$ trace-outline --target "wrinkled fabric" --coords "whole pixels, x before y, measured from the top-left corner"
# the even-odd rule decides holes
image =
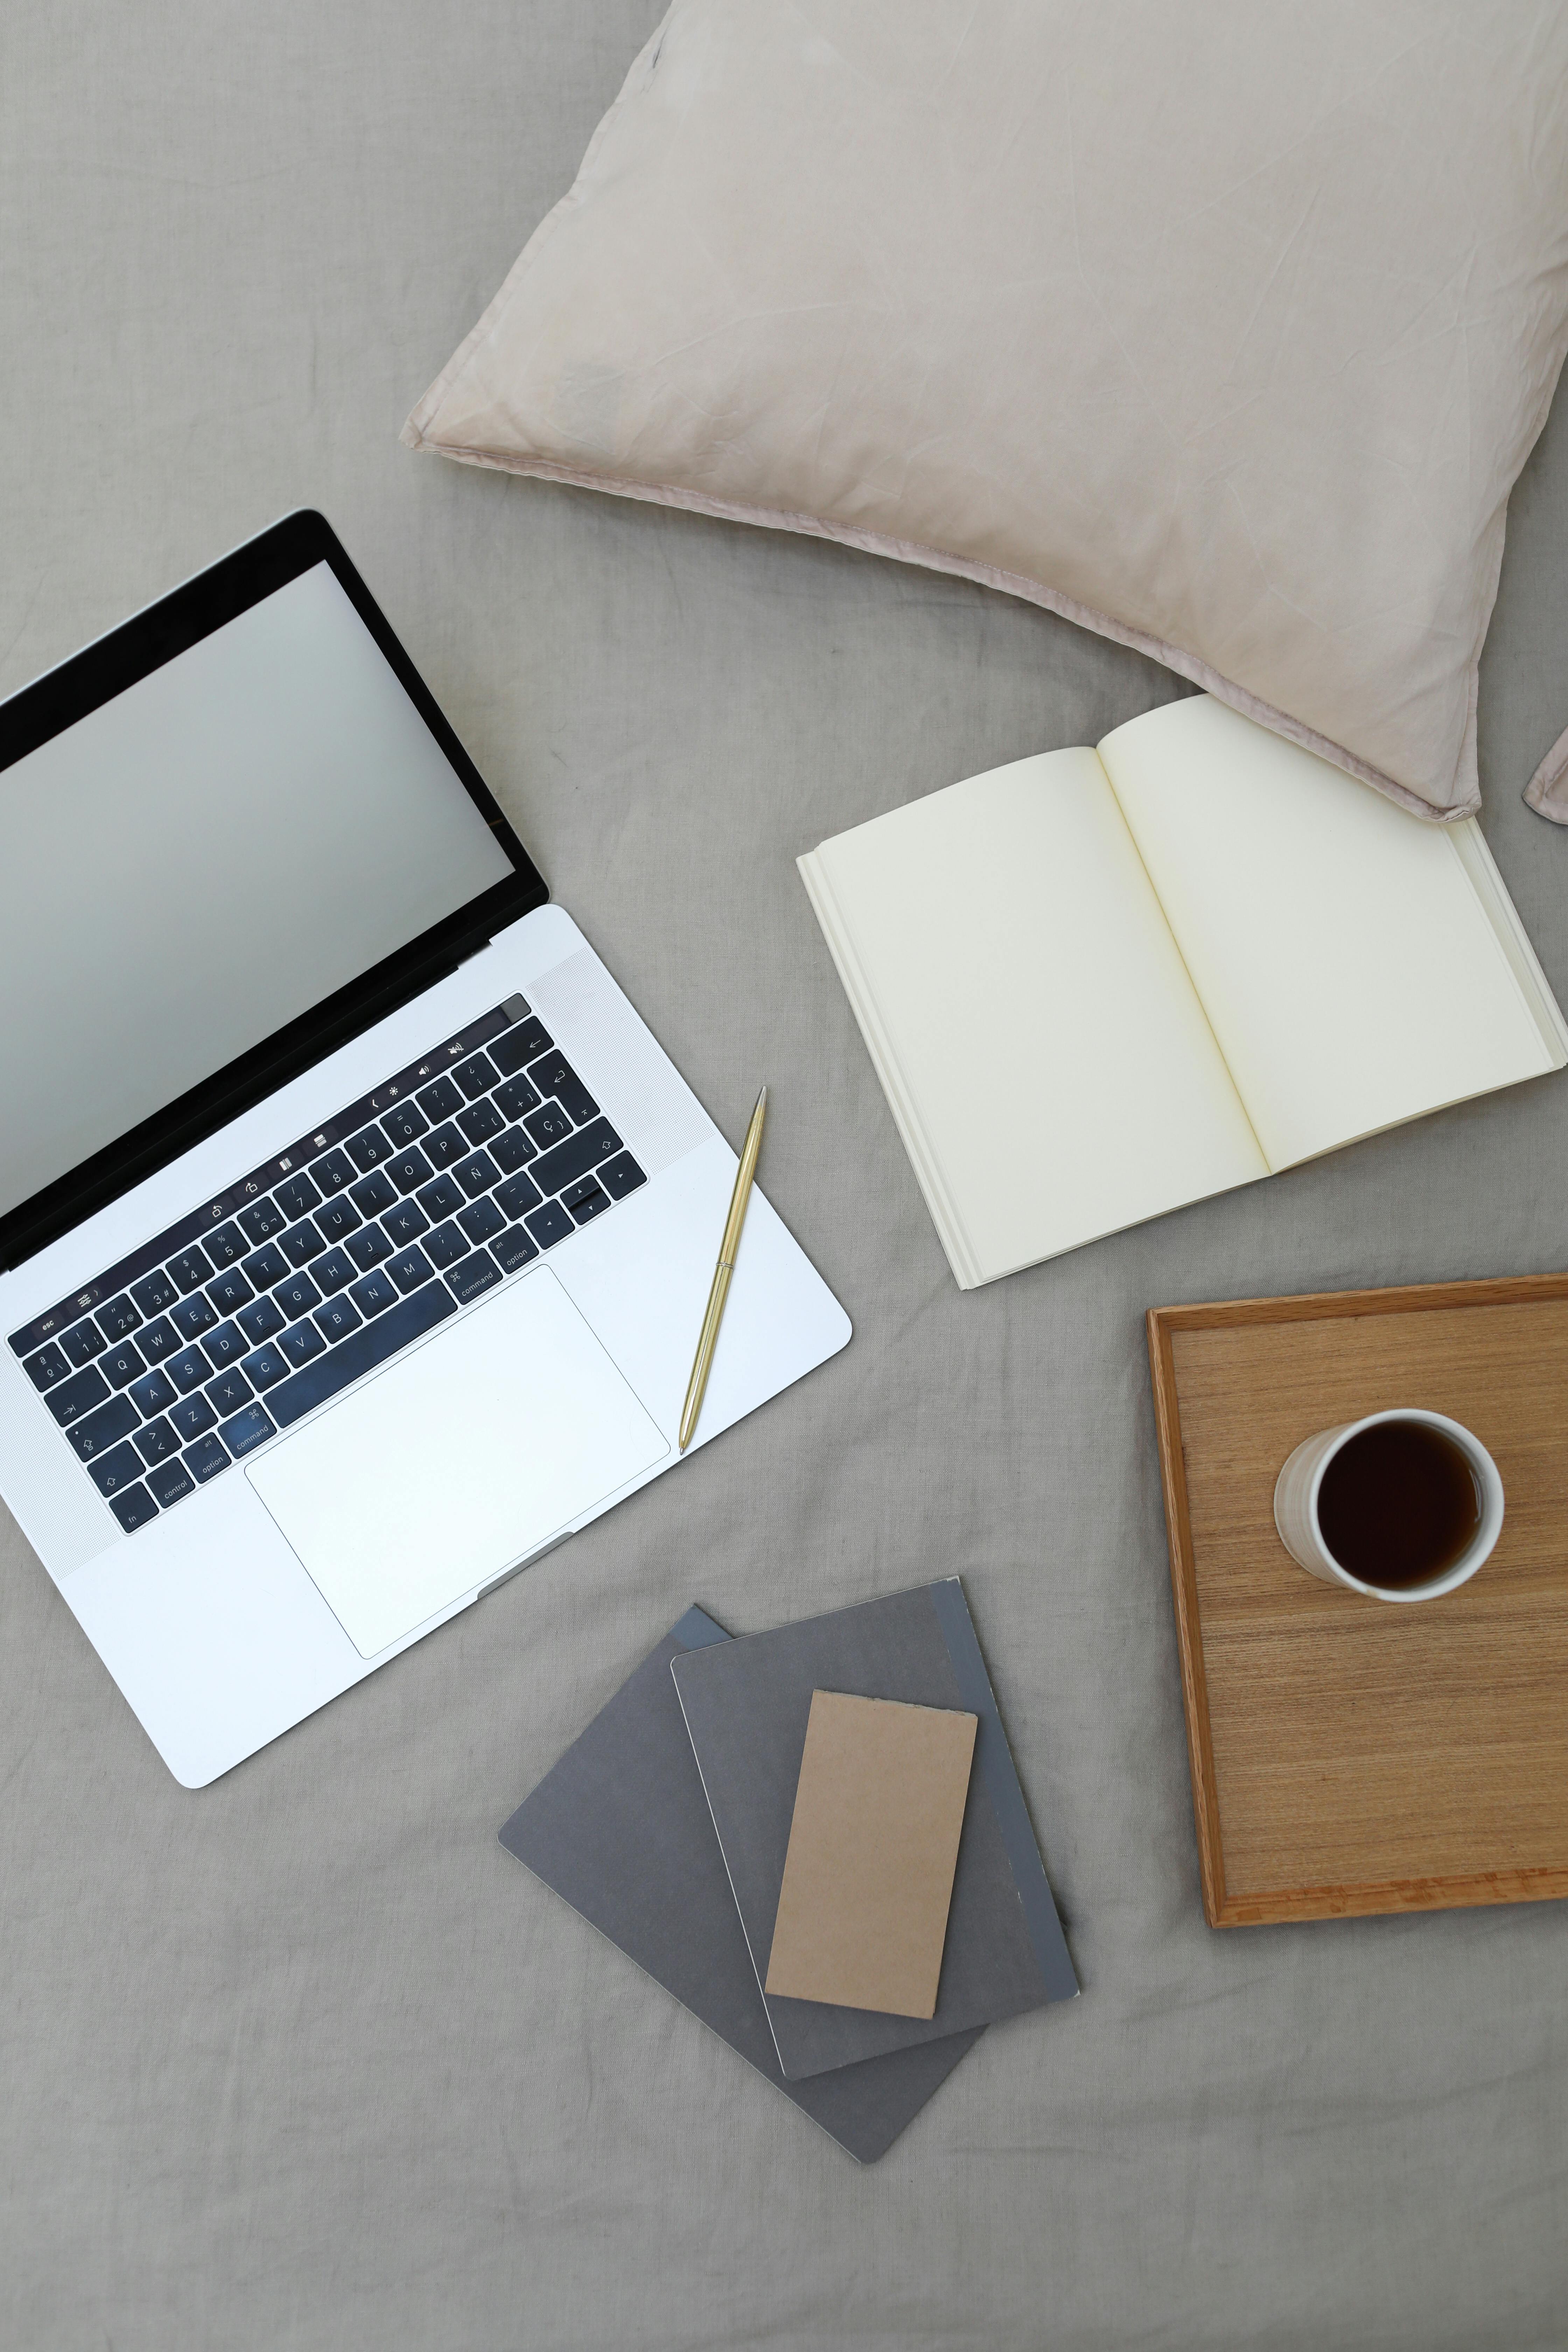
[[[1558,738],[1531,777],[1524,794],[1527,804],[1553,822],[1568,824],[1568,729]]]
[[[1203,1918],[1142,1317],[1154,1303],[1563,1267],[1568,1082],[1555,1078],[1465,1106],[967,1295],[955,1288],[794,864],[826,835],[987,766],[1101,736],[1183,688],[1168,670],[1019,601],[824,543],[413,459],[397,426],[574,168],[663,0],[13,0],[0,14],[0,692],[9,692],[294,505],[322,508],[540,867],[733,1142],[765,1077],[771,1104],[759,1182],[853,1317],[854,1339],[832,1363],[205,1792],[169,1777],[16,1526],[0,1507],[0,2337],[5,2352],[1561,2352],[1568,2290],[1568,1904],[1211,1933]],[[863,2171],[500,1847],[498,1828],[693,1599],[740,1633],[961,1572],[1079,1972],[1081,1999],[987,2032],[879,2165]],[[1568,1004],[1568,845],[1510,792],[1559,729],[1568,654],[1568,398],[1560,398],[1516,492],[1479,708],[1486,835],[1558,998]],[[232,914],[287,945],[296,907],[258,904],[237,871]],[[126,907],[126,924],[178,920],[175,907]],[[1005,1104],[972,1108],[1006,1146]]]
[[[534,234],[494,301],[412,414],[405,438],[453,457],[807,533],[987,583],[1136,648],[1429,817],[1477,810],[1476,667],[1494,600],[1509,492],[1544,419],[1568,336],[1568,10],[1447,0],[1372,0],[1333,10],[1287,0],[676,0],[595,136],[574,185]]]

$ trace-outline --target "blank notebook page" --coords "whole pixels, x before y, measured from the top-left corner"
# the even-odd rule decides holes
[[[828,936],[868,1028],[868,1040],[944,1240],[956,1232],[971,1280],[984,1280],[1208,1194],[1268,1172],[1096,753],[1075,748],[1024,760],[929,795],[824,844],[809,865]]]
[[[1278,1170],[1404,1119],[1556,1067],[1447,827],[1416,819],[1336,768],[1204,695],[1173,703],[1117,729],[1099,751],[1271,1170]]]

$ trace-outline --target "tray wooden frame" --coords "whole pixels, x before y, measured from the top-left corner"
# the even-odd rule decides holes
[[[1205,1909],[1214,1927],[1568,1896],[1568,1273],[1152,1308],[1147,1328]],[[1294,1444],[1318,1428],[1399,1403],[1433,1405],[1474,1426],[1500,1464],[1507,1498],[1504,1531],[1493,1557],[1460,1592],[1421,1605],[1368,1601],[1309,1580],[1284,1550],[1271,1519],[1272,1475]],[[1448,1806],[1440,1832],[1417,1801],[1394,1805],[1371,1838],[1393,1843],[1376,1869],[1323,1867],[1338,1832],[1331,1781],[1338,1771],[1341,1806],[1362,1768],[1409,1793],[1424,1769]],[[1300,1755],[1284,1788],[1312,1868],[1291,1867],[1292,1829],[1270,1829],[1265,1723],[1270,1692],[1296,1712]],[[1409,1669],[1383,1730],[1356,1721],[1354,1762],[1334,1742],[1346,1723],[1352,1655]],[[1466,1842],[1464,1806],[1506,1849],[1452,1866]],[[1227,1874],[1226,1802],[1251,1856]],[[1525,1720],[1523,1748],[1497,1729]],[[1311,1716],[1321,1666],[1321,1719]],[[1215,1743],[1215,1694],[1226,1727]]]

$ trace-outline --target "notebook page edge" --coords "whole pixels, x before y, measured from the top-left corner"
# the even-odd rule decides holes
[[[830,845],[825,843],[796,860],[802,880],[938,1235],[954,1278],[961,1289],[977,1288],[988,1278],[981,1269],[900,1070],[877,1001],[854,949],[822,852]]]
[[[1105,770],[1094,750],[1079,745],[1020,759],[957,782],[829,838],[799,866],[961,1287],[973,1287],[1265,1175],[1269,1170]],[[934,1083],[947,1109],[955,1088],[927,1067],[920,1087],[898,1041],[900,1020],[931,1063],[936,1038],[950,1055],[979,1045],[982,1112],[956,1130],[967,1156],[955,1170],[917,1103]],[[993,1102],[1022,1111],[1022,1143],[1039,1151],[1037,1178],[1021,1191],[1013,1177],[990,1203],[986,1240],[956,1205],[973,1186],[1008,1173],[1005,1157],[976,1167],[973,1141]],[[1027,1076],[1043,1060],[1079,1140],[1062,1159],[1059,1123],[1037,1136],[1043,1093]],[[912,955],[904,910],[914,898],[932,950]],[[884,1005],[871,979],[873,945],[885,961],[897,1000]],[[944,1039],[954,1007],[964,1008],[957,1044]],[[934,1000],[927,970],[946,975]]]
[[[1468,857],[1450,825],[1431,824],[1397,808],[1336,768],[1206,696],[1189,696],[1141,715],[1102,739],[1102,759],[1273,1174],[1458,1103],[1546,1073],[1552,1053],[1508,945],[1524,935],[1489,854]],[[1381,933],[1385,908],[1408,956],[1428,956],[1443,914],[1441,1000],[1412,1020]],[[1320,860],[1315,921],[1289,923],[1289,898],[1267,888],[1295,832],[1296,880],[1303,860]],[[1499,1048],[1495,1024],[1452,1012],[1451,973],[1466,959],[1497,1010],[1517,1013]],[[1361,927],[1347,940],[1342,901],[1404,856],[1396,890],[1362,907]],[[1181,793],[1179,823],[1150,791],[1168,779]],[[1349,844],[1327,887],[1324,842]],[[1249,911],[1268,901],[1271,912],[1266,945]],[[1241,806],[1259,816],[1238,846],[1236,816]],[[1324,791],[1307,820],[1301,791],[1310,779]],[[1228,925],[1213,919],[1217,897],[1237,915]],[[1391,1023],[1405,1021],[1404,1046],[1391,1048]],[[1426,924],[1408,911],[1425,891]],[[1441,879],[1445,871],[1465,882],[1458,896]],[[1296,1045],[1279,1045],[1280,1032],[1294,1024]],[[1205,845],[1195,857],[1184,853],[1192,839]]]
[[[1500,947],[1547,1046],[1551,1068],[1568,1066],[1568,1025],[1478,820],[1471,818],[1445,827],[1445,832],[1498,935]]]

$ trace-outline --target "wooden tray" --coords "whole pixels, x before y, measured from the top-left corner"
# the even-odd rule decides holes
[[[1568,1274],[1163,1308],[1147,1318],[1205,1913],[1214,1927],[1548,1898],[1568,1895]],[[1506,1521],[1496,1551],[1467,1587],[1429,1603],[1392,1605],[1322,1585],[1294,1565],[1271,1517],[1274,1480],[1294,1445],[1320,1428],[1405,1403],[1442,1411],[1472,1428],[1495,1457],[1505,1486]]]

